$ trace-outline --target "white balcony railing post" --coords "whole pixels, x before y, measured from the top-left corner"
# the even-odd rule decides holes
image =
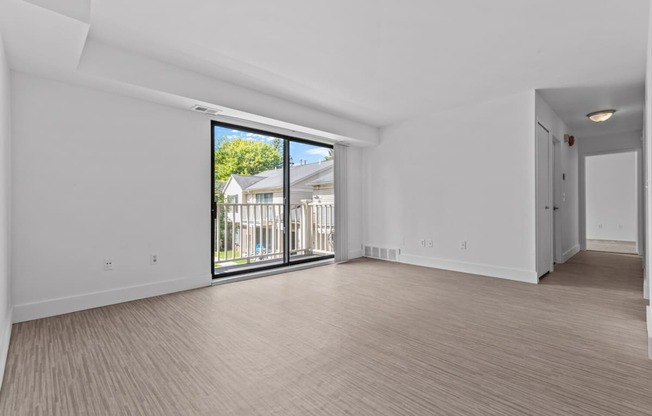
[[[311,235],[312,225],[312,216],[311,209],[307,201],[301,205],[301,217],[303,222],[302,233],[302,247],[305,251],[306,254],[311,254],[313,246],[312,241]]]

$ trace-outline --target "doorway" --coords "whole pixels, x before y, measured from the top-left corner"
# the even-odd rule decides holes
[[[270,132],[218,122],[212,122],[212,179],[211,238],[212,251],[211,265],[214,278],[221,278],[243,273],[270,269],[294,264],[333,258],[335,250],[334,154],[332,146]]]
[[[637,152],[623,152],[588,156],[585,159],[585,216],[586,246],[587,250],[630,254],[638,254],[638,195]]]
[[[537,274],[539,278],[553,270],[553,230],[554,226],[553,217],[553,170],[552,139],[549,130],[541,124],[537,122],[536,127],[536,247],[536,266]]]

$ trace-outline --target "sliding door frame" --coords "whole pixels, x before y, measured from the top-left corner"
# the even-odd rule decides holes
[[[290,239],[288,235],[290,219],[290,169],[290,142],[298,143],[333,149],[333,145],[305,139],[255,128],[248,127],[212,120],[211,125],[211,231],[211,272],[213,280],[218,280],[239,275],[269,270],[330,259],[334,259],[334,254],[314,258],[295,260],[290,260]],[[256,268],[248,268],[222,273],[215,275],[215,249],[216,241],[215,237],[217,210],[215,187],[215,127],[229,128],[235,130],[282,139],[283,143],[283,212],[283,263],[269,265]]]

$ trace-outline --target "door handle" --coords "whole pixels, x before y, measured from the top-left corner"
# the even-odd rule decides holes
[[[555,210],[555,211],[560,209],[561,208],[555,206],[554,205],[553,210]]]

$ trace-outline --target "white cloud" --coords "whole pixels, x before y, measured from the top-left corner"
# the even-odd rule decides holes
[[[323,156],[325,157],[329,155],[329,149],[323,148],[311,148],[313,149],[309,149],[304,153],[312,155],[318,155]]]

